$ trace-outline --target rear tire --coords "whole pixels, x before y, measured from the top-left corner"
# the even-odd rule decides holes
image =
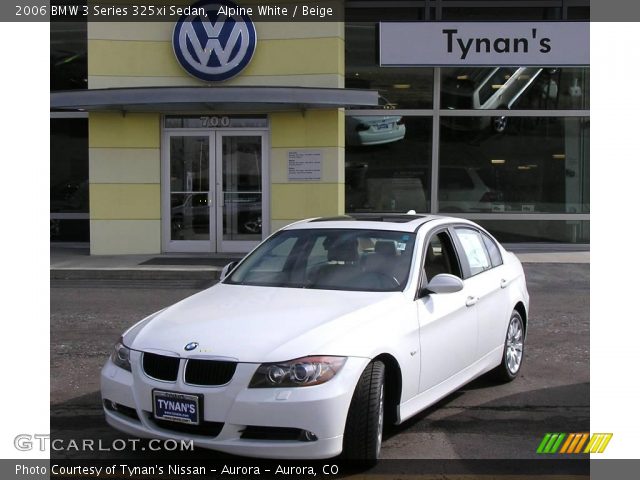
[[[343,458],[357,461],[372,465],[376,463],[379,457],[381,446],[384,421],[384,386],[385,366],[383,362],[374,361],[367,366],[360,378],[354,392],[349,409],[346,422],[343,441]]]

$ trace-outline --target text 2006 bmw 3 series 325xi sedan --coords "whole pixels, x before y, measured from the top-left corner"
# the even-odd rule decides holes
[[[322,459],[342,454],[344,458],[375,461],[380,453],[384,425],[401,423],[478,376],[490,372],[499,381],[513,381],[522,366],[527,325],[529,298],[521,263],[480,226],[462,219],[407,214],[364,218],[342,217],[301,221],[274,233],[239,263],[226,266],[218,284],[140,321],[123,334],[102,371],[101,388],[107,423],[120,430],[140,437],[188,439],[198,446],[245,456],[284,459]]]

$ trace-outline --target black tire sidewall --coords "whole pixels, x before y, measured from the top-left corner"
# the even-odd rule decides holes
[[[347,460],[370,464],[374,464],[377,460],[378,454],[376,450],[378,433],[378,424],[381,407],[384,413],[385,394],[384,390],[385,366],[380,360],[369,363],[361,375],[355,388],[349,408],[345,425],[342,457]],[[381,389],[384,403],[380,406]]]

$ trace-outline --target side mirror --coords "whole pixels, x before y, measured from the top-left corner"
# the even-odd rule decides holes
[[[221,281],[225,279],[228,275],[235,267],[238,263],[239,262],[235,261],[230,263],[223,267],[222,271],[221,271],[219,280]]]
[[[459,277],[449,274],[438,274],[432,278],[423,290],[430,293],[439,294],[454,293],[462,290],[464,287],[463,281]]]

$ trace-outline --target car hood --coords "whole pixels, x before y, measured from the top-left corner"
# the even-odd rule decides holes
[[[290,288],[261,287],[219,284],[165,309],[126,332],[124,338],[125,344],[135,350],[177,355],[187,358],[206,357],[227,358],[242,362],[267,362],[282,361],[314,354],[348,354],[331,351],[330,343],[334,339],[354,334],[354,330],[375,316],[391,310],[401,299],[403,294],[399,292],[359,292]],[[197,341],[198,347],[191,351],[185,351],[185,345]]]

